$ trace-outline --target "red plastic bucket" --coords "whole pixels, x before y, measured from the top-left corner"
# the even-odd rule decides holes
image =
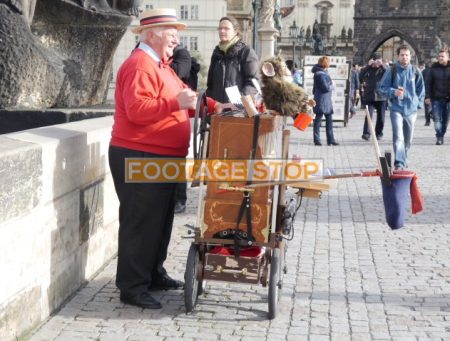
[[[302,113],[304,112],[300,113],[299,113],[294,121],[294,127],[302,131],[306,130],[308,126],[309,126],[313,119],[313,117],[312,117],[306,113]]]

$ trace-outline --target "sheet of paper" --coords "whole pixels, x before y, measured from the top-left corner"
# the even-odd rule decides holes
[[[258,81],[254,78],[252,78],[252,82],[256,89],[258,93],[259,94],[261,95],[262,93],[260,85]]]
[[[231,87],[225,88],[225,90],[230,102],[236,106],[239,109],[243,110],[245,108],[244,107],[241,100],[241,95],[237,86],[233,86]]]

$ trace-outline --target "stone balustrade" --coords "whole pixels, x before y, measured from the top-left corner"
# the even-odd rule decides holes
[[[0,340],[7,340],[19,338],[44,320],[117,253],[118,203],[108,165],[108,150],[112,121],[112,117],[99,118],[28,130],[10,134],[0,135],[0,247],[1,251],[0,268],[2,279],[0,287]]]

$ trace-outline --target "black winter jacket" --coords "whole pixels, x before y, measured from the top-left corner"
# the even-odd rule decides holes
[[[425,84],[426,92],[425,98],[437,99],[450,101],[450,62],[447,62],[447,65],[442,65],[438,63],[434,63],[431,67],[425,80]]]
[[[359,76],[361,84],[363,88],[363,96],[362,100],[364,103],[378,101],[386,101],[387,99],[380,96],[377,91],[378,86],[386,70],[385,70],[383,66],[377,67],[373,67],[368,65],[361,69]]]
[[[228,50],[226,55],[220,50],[218,46],[214,49],[211,59],[211,63],[209,68],[207,82],[207,96],[211,97],[215,100],[224,103],[230,102],[225,92],[225,88],[232,86],[237,85],[241,94],[246,95],[254,95],[257,91],[252,82],[253,77],[259,81],[259,71],[258,73],[259,63],[258,58],[254,50],[249,47],[243,41],[239,41]]]

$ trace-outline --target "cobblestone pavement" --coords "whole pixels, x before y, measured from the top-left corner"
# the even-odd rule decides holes
[[[339,180],[337,187],[324,194],[321,199],[305,199],[297,215],[294,238],[289,244],[287,259],[288,270],[281,293],[279,315],[274,321],[267,320],[267,289],[261,286],[208,281],[205,295],[200,297],[196,312],[185,315],[182,291],[156,292],[156,297],[164,304],[161,310],[146,310],[122,304],[114,282],[116,259],[112,261],[59,311],[30,336],[31,340],[175,340],[439,340],[450,340],[450,136],[443,146],[435,146],[434,127],[425,127],[422,112],[416,123],[416,132],[410,156],[410,168],[418,173],[420,188],[425,201],[425,211],[411,216],[409,203],[405,227],[395,231],[390,230],[385,221],[379,178],[353,178]],[[312,128],[305,132],[293,131],[290,153],[306,158],[323,158],[325,166],[336,169],[337,173],[376,169],[372,144],[361,139],[363,116],[362,110],[344,128],[340,122],[336,124],[335,133],[341,145],[334,147],[312,145]],[[167,269],[174,278],[182,279],[190,240],[181,238],[186,234],[185,223],[196,223],[197,191],[190,189],[187,213],[176,216]],[[388,113],[384,137],[380,144],[381,150],[391,149],[391,126]]]

